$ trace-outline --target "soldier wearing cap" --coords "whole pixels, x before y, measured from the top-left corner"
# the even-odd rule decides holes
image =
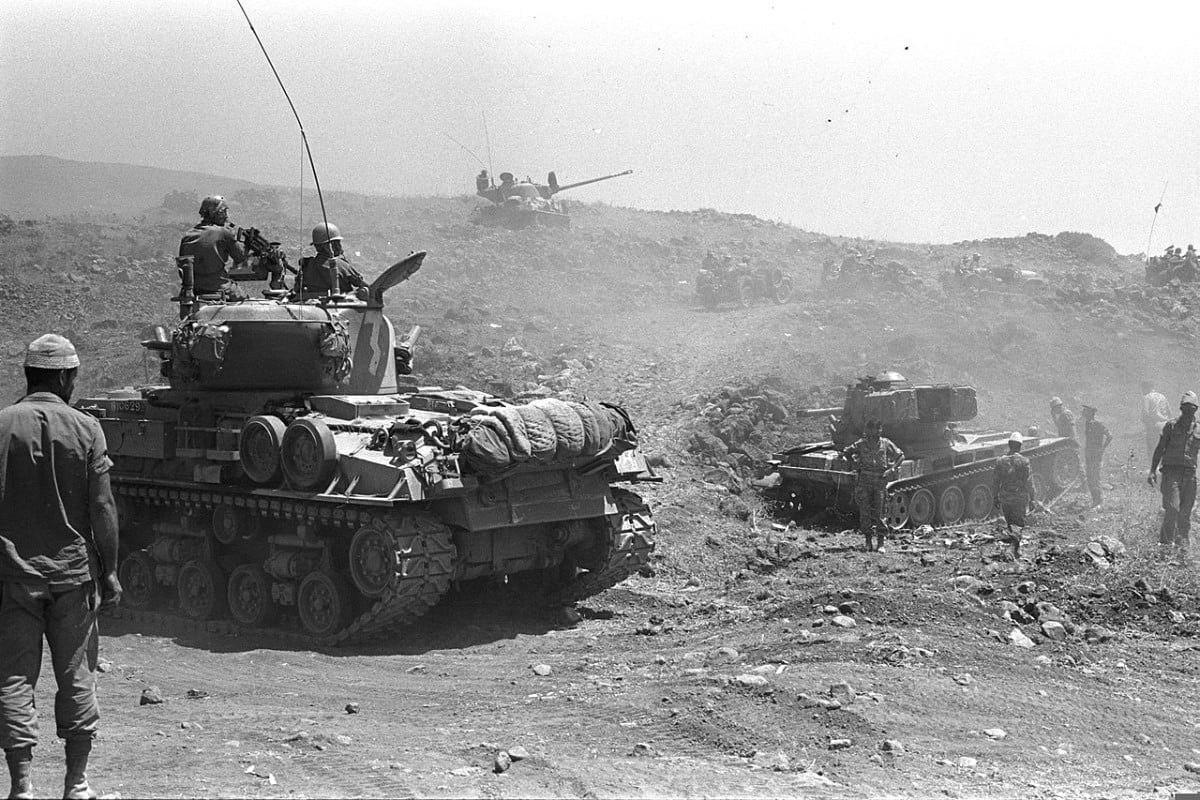
[[[41,664],[43,637],[48,643],[58,690],[54,704],[57,735],[65,741],[66,769],[64,797],[96,797],[87,782],[86,767],[100,718],[94,688],[98,646],[97,609],[118,603],[122,592],[116,571],[118,547],[117,515],[107,472],[112,465],[99,421],[69,405],[80,361],[70,340],[49,333],[29,344],[24,363],[28,394],[0,412],[0,736],[12,782],[11,797],[32,797],[32,750],[39,739],[34,697]]]
[[[1082,409],[1084,420],[1084,443],[1085,471],[1088,487],[1091,494],[1093,508],[1102,504],[1102,494],[1100,477],[1103,453],[1112,441],[1112,437],[1105,425],[1095,419],[1097,409],[1093,406],[1083,404]]]
[[[888,480],[903,460],[904,454],[893,442],[881,436],[882,424],[878,419],[868,419],[864,427],[864,436],[845,448],[842,453],[842,458],[848,461],[857,474],[854,496],[858,507],[860,528],[865,538],[867,551],[878,550],[882,551],[886,535],[886,525],[883,521],[884,497]],[[872,530],[877,530],[877,540],[873,545]]]
[[[202,219],[184,234],[180,241],[179,257],[189,256],[193,257],[193,272],[194,290],[197,295],[218,294],[230,300],[244,300],[247,296],[229,276],[227,266],[230,260],[240,266],[247,261],[246,251],[238,240],[236,227],[228,223],[228,204],[222,196],[210,196],[203,199],[199,212]]]
[[[1020,533],[1013,530],[1014,525],[1020,528],[1026,527],[1026,513],[1035,499],[1030,462],[1020,451],[1024,440],[1020,432],[1013,432],[1008,441],[1009,452],[997,460],[994,470],[994,490],[996,502],[1002,513],[1015,557],[1020,557]]]
[[[1161,547],[1177,547],[1182,554],[1186,555],[1189,543],[1190,517],[1196,494],[1196,478],[1197,456],[1200,451],[1200,423],[1195,418],[1198,402],[1195,392],[1187,391],[1182,397],[1180,403],[1180,416],[1166,423],[1152,457],[1147,483],[1155,485],[1160,462],[1162,475],[1161,489],[1164,514],[1160,531],[1159,542]]]
[[[305,294],[326,294],[332,289],[337,293],[345,293],[356,289],[360,297],[365,297],[367,284],[364,278],[350,263],[343,254],[342,243],[343,239],[336,225],[321,222],[312,230],[312,243],[317,251],[316,256],[303,258],[300,261],[302,283]],[[336,271],[337,286],[335,288],[331,271]]]

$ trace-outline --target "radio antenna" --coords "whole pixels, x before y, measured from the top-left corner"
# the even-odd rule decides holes
[[[488,156],[488,167],[490,176],[494,176],[494,171],[491,146],[486,119],[486,111],[481,108],[481,113],[483,121],[483,125],[485,133],[485,139]]]
[[[295,106],[290,97],[264,45],[246,11],[241,0],[236,0],[238,5],[244,16],[285,97],[298,124],[305,152],[312,172],[321,210],[322,220],[328,228],[328,221],[323,196],[311,151],[303,124]]]
[[[1164,188],[1158,204],[1155,205],[1154,210],[1154,216],[1153,216],[1147,243],[1146,254],[1147,260],[1150,256],[1151,244],[1156,220],[1165,198],[1168,182],[1164,182]]]
[[[444,131],[444,135],[463,150],[474,158],[481,166],[486,168],[488,165],[484,164],[482,160],[472,151],[452,136]]]

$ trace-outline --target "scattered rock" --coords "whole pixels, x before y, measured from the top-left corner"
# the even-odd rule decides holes
[[[1007,737],[1007,733],[1003,729],[997,728],[983,730],[984,735],[993,740],[999,741],[1004,739]]]
[[[139,705],[152,705],[161,704],[165,701],[162,696],[161,691],[158,687],[151,686],[142,690]]]
[[[180,723],[180,728],[184,730],[203,730],[203,726],[198,723],[186,721]]]
[[[954,682],[960,685],[967,686],[972,684],[975,681],[969,673],[962,673],[953,677]]]
[[[552,673],[552,669],[549,665],[543,664],[539,664],[532,666],[532,670],[536,675],[543,676],[548,676]]]
[[[1049,656],[1043,655],[1039,655],[1034,661],[1041,666],[1049,666],[1053,664],[1052,660]]]
[[[348,714],[358,714],[360,709],[359,704],[354,702],[346,704],[345,711]]]
[[[789,771],[791,766],[789,757],[781,751],[771,752],[758,751],[751,757],[751,763],[758,767],[778,772],[785,772]]]
[[[97,664],[97,671],[104,673],[110,672],[113,668],[113,665],[111,661],[104,658],[99,658]]]
[[[522,746],[517,746],[508,748],[507,752],[512,761],[515,762],[527,759],[529,755],[528,751]]]
[[[855,700],[857,696],[856,690],[850,683],[842,681],[831,685],[829,691],[830,696],[837,701],[843,706],[851,705]]]
[[[1095,644],[1107,642],[1112,639],[1114,635],[1112,631],[1102,626],[1096,625],[1088,625],[1083,632],[1084,639],[1089,643]]]
[[[472,775],[475,770],[471,767],[463,766],[465,767],[460,767],[450,770],[450,774],[459,777],[468,777]]]
[[[192,688],[187,690],[186,695],[187,699],[205,699],[209,697],[209,692],[202,690]]]
[[[632,755],[638,757],[656,757],[658,754],[650,744],[644,742],[640,742],[635,744],[632,751]]]
[[[904,753],[905,751],[904,745],[898,740],[889,739],[880,743],[880,750],[886,753],[890,753],[894,755],[898,755]]]
[[[1013,645],[1024,648],[1033,648],[1035,643],[1018,628],[1013,628],[1009,635],[1009,640]]]
[[[1061,623],[1056,621],[1046,621],[1041,624],[1041,629],[1043,633],[1048,638],[1054,641],[1064,641],[1067,637],[1067,631]]]
[[[852,628],[856,627],[856,622],[853,618],[840,614],[832,618],[831,624],[837,627],[846,628]]]
[[[1186,615],[1183,613],[1176,610],[1167,610],[1168,617],[1173,624],[1180,624],[1186,621]]]
[[[962,756],[957,761],[957,765],[961,768],[972,769],[977,766],[977,758]]]
[[[493,770],[497,774],[505,772],[510,768],[513,763],[509,753],[505,751],[501,751],[494,757]]]
[[[342,734],[334,734],[331,738],[332,742],[345,746],[352,745],[353,741],[350,736]]]
[[[829,741],[828,749],[835,750],[845,749],[851,747],[852,743],[850,739],[835,738]]]
[[[762,675],[752,674],[747,673],[736,676],[732,681],[738,685],[749,688],[761,689],[769,686],[769,680]]]
[[[1190,772],[1200,774],[1200,763],[1196,762],[1187,762],[1182,766],[1185,770]]]
[[[1025,594],[1033,594],[1037,588],[1033,581],[1025,581],[1020,583],[1016,586],[1016,590],[1020,593]]]

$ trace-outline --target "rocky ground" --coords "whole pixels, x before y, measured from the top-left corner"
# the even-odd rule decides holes
[[[751,217],[710,211],[663,213],[576,204],[572,230],[491,231],[467,224],[471,200],[331,197],[351,255],[369,277],[413,248],[431,252],[421,272],[388,297],[397,326],[422,325],[416,370],[430,383],[470,385],[511,396],[582,395],[620,402],[630,410],[665,483],[641,487],[660,524],[654,569],[580,605],[581,622],[566,626],[527,586],[469,586],[386,648],[311,652],[214,629],[105,620],[100,683],[106,718],[92,773],[100,790],[128,796],[519,796],[1142,797],[1200,788],[1200,709],[1195,698],[1200,586],[1193,566],[1155,559],[1156,494],[1144,485],[1145,455],[1136,418],[1139,379],[1151,378],[1172,398],[1191,385],[1196,349],[1186,290],[1140,288],[1141,266],[1082,233],[930,246],[842,240]],[[991,523],[906,533],[879,555],[862,553],[843,519],[810,529],[782,525],[747,487],[767,454],[820,433],[798,410],[838,404],[846,384],[889,367],[914,380],[965,382],[979,389],[980,426],[1005,430],[1047,423],[1048,397],[1095,405],[1117,438],[1106,461],[1106,504],[1092,511],[1072,493],[1037,518],[1018,562],[998,543]],[[137,341],[174,317],[172,250],[189,217],[159,209],[134,222],[39,220],[0,224],[0,384],[16,395],[23,343],[52,328],[74,338],[86,363],[80,392],[155,379]],[[708,248],[780,266],[798,282],[793,303],[702,311],[693,297],[695,271]],[[937,276],[972,252],[1049,276],[1047,291],[948,291]],[[848,243],[901,263],[917,277],[901,285],[821,285],[821,267]],[[234,219],[286,240],[296,221],[257,194]]]

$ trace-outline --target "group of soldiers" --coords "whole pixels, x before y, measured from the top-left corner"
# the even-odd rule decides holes
[[[1195,415],[1200,404],[1195,393],[1188,391],[1181,396],[1178,416],[1171,418],[1167,399],[1144,381],[1141,418],[1146,431],[1147,453],[1150,464],[1147,484],[1161,488],[1163,514],[1158,541],[1164,552],[1174,551],[1185,558],[1189,547],[1190,518],[1197,491],[1196,472],[1200,446],[1200,422]],[[859,513],[859,525],[868,551],[883,551],[888,526],[883,519],[887,485],[896,476],[905,456],[898,446],[882,435],[882,423],[876,418],[865,421],[864,435],[843,450],[841,457],[857,475],[854,497]],[[994,470],[994,496],[1016,558],[1020,556],[1020,533],[1015,528],[1025,528],[1027,511],[1044,498],[1036,498],[1030,461],[1021,452],[1025,438],[1018,430],[1008,438],[1008,453],[997,460]],[[1104,453],[1114,439],[1105,425],[1097,419],[1098,408],[1085,404],[1081,406],[1083,420],[1082,443],[1085,476],[1093,508],[1101,507],[1103,499],[1100,479]],[[1049,406],[1058,437],[1079,441],[1075,416],[1058,396],[1051,399]]]
[[[236,267],[248,266],[254,255],[248,254],[239,229],[228,221],[228,204],[223,196],[215,195],[204,198],[199,209],[200,221],[182,236],[178,256],[193,258],[193,288],[197,296],[233,301],[246,299],[246,295],[230,275],[230,262]],[[305,295],[321,295],[334,289],[334,273],[337,281],[336,291],[342,293],[354,291],[363,297],[367,285],[365,280],[344,255],[342,244],[343,239],[337,226],[323,222],[312,228],[312,243],[317,255],[300,259],[296,282]],[[255,277],[270,278],[271,289],[285,289],[282,265],[263,265]]]
[[[1193,244],[1188,244],[1185,252],[1181,252],[1179,247],[1171,245],[1167,246],[1163,255],[1149,259],[1145,267],[1147,283],[1153,286],[1163,286],[1175,280],[1185,283],[1196,282],[1200,277],[1200,262]]]

